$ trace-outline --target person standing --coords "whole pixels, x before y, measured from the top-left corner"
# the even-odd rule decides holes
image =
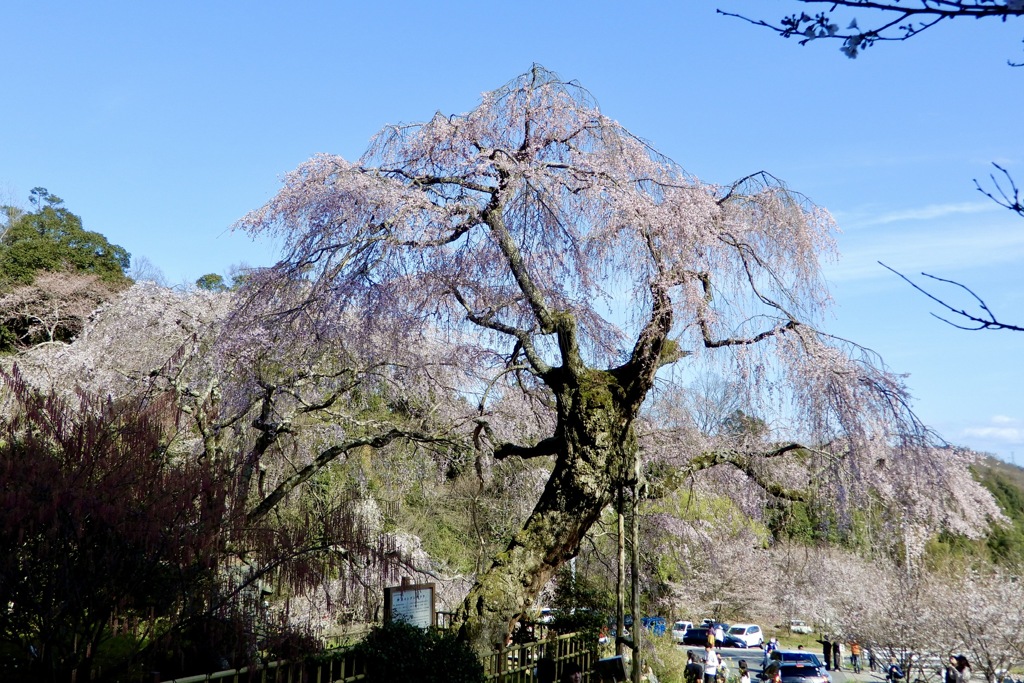
[[[945,679],[946,683],[968,683],[970,679],[970,666],[966,657],[962,654],[955,657],[950,656],[950,665],[947,667]]]
[[[860,673],[861,669],[860,664],[861,649],[858,640],[853,640],[850,645],[851,664],[853,668],[854,673]]]
[[[750,683],[750,677],[746,661],[742,659],[738,661],[739,683]]]
[[[842,670],[842,665],[841,642],[837,639],[832,642],[832,665],[834,670],[838,671]]]
[[[559,680],[562,683],[582,683],[583,674],[581,666],[576,662],[568,662],[562,670],[562,674]]]
[[[697,662],[695,660],[693,652],[689,651],[687,654],[687,663],[684,669],[684,680],[688,683],[701,683],[704,671],[702,666]]]
[[[720,664],[720,658],[712,646],[708,645],[705,649],[704,672],[704,683],[716,683],[716,679],[718,668]]]
[[[823,635],[822,638],[817,640],[822,646],[822,650],[824,662],[826,670],[831,670],[832,643],[827,637]]]
[[[951,654],[948,659],[948,662],[944,669],[943,678],[943,683],[955,683],[956,677],[956,660],[955,656]]]
[[[537,662],[535,674],[538,683],[555,683],[556,679],[556,664],[554,660],[549,657],[542,657]]]
[[[715,639],[720,647],[723,642],[724,644],[725,636],[725,632],[723,627],[721,623],[714,624],[714,629]]]

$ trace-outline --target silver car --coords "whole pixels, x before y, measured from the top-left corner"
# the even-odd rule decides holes
[[[780,683],[830,683],[829,678],[823,668],[808,664],[797,662],[799,663],[783,664],[780,668]]]

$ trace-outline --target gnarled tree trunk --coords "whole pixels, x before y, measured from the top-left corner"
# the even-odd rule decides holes
[[[555,390],[560,424],[549,444],[556,456],[554,469],[535,508],[521,529],[477,581],[458,612],[457,618],[461,623],[460,633],[477,651],[484,652],[505,641],[519,615],[529,608],[536,596],[561,565],[577,555],[582,539],[614,497],[618,483],[628,471],[639,445],[632,425],[638,407],[625,397],[615,377],[609,371],[588,371],[583,381],[572,379]]]

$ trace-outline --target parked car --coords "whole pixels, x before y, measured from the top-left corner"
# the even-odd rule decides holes
[[[746,641],[742,638],[728,632],[726,632],[722,641],[720,642],[716,640],[716,645],[723,647],[736,648],[747,648]]]
[[[815,653],[802,650],[778,650],[772,653],[773,657],[778,659],[783,664],[806,664],[824,669],[824,665]]]
[[[823,668],[808,664],[799,663],[783,664],[780,668],[781,683],[831,683]]]
[[[831,683],[831,677],[825,668],[824,665],[816,654],[812,652],[801,650],[774,650],[770,654],[766,653],[762,666],[762,670],[768,665],[769,661],[775,661],[782,666],[802,666],[812,668],[816,668],[823,677],[827,683]]]
[[[801,620],[797,619],[791,619],[789,623],[789,630],[791,633],[804,634],[809,634],[813,631],[812,627]]]
[[[703,646],[707,644],[708,634],[708,627],[696,627],[694,628],[689,628],[684,635],[682,641],[683,645],[688,645]]]
[[[675,621],[671,630],[671,635],[674,641],[682,644],[686,631],[694,627],[691,621],[684,621]]]
[[[764,643],[764,636],[760,626],[753,624],[734,624],[728,631],[726,639],[727,644],[731,640],[737,640],[740,644],[735,647],[762,647]]]
[[[640,620],[643,626],[654,635],[661,636],[665,634],[667,625],[667,620],[663,617],[658,616],[650,617],[644,617]]]

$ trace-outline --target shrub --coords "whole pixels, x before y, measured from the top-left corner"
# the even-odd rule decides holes
[[[369,680],[378,681],[416,681],[420,683],[482,683],[484,679],[483,667],[469,646],[451,633],[435,629],[422,629],[400,621],[393,622],[375,627],[366,638],[356,647],[356,651],[365,658]]]

